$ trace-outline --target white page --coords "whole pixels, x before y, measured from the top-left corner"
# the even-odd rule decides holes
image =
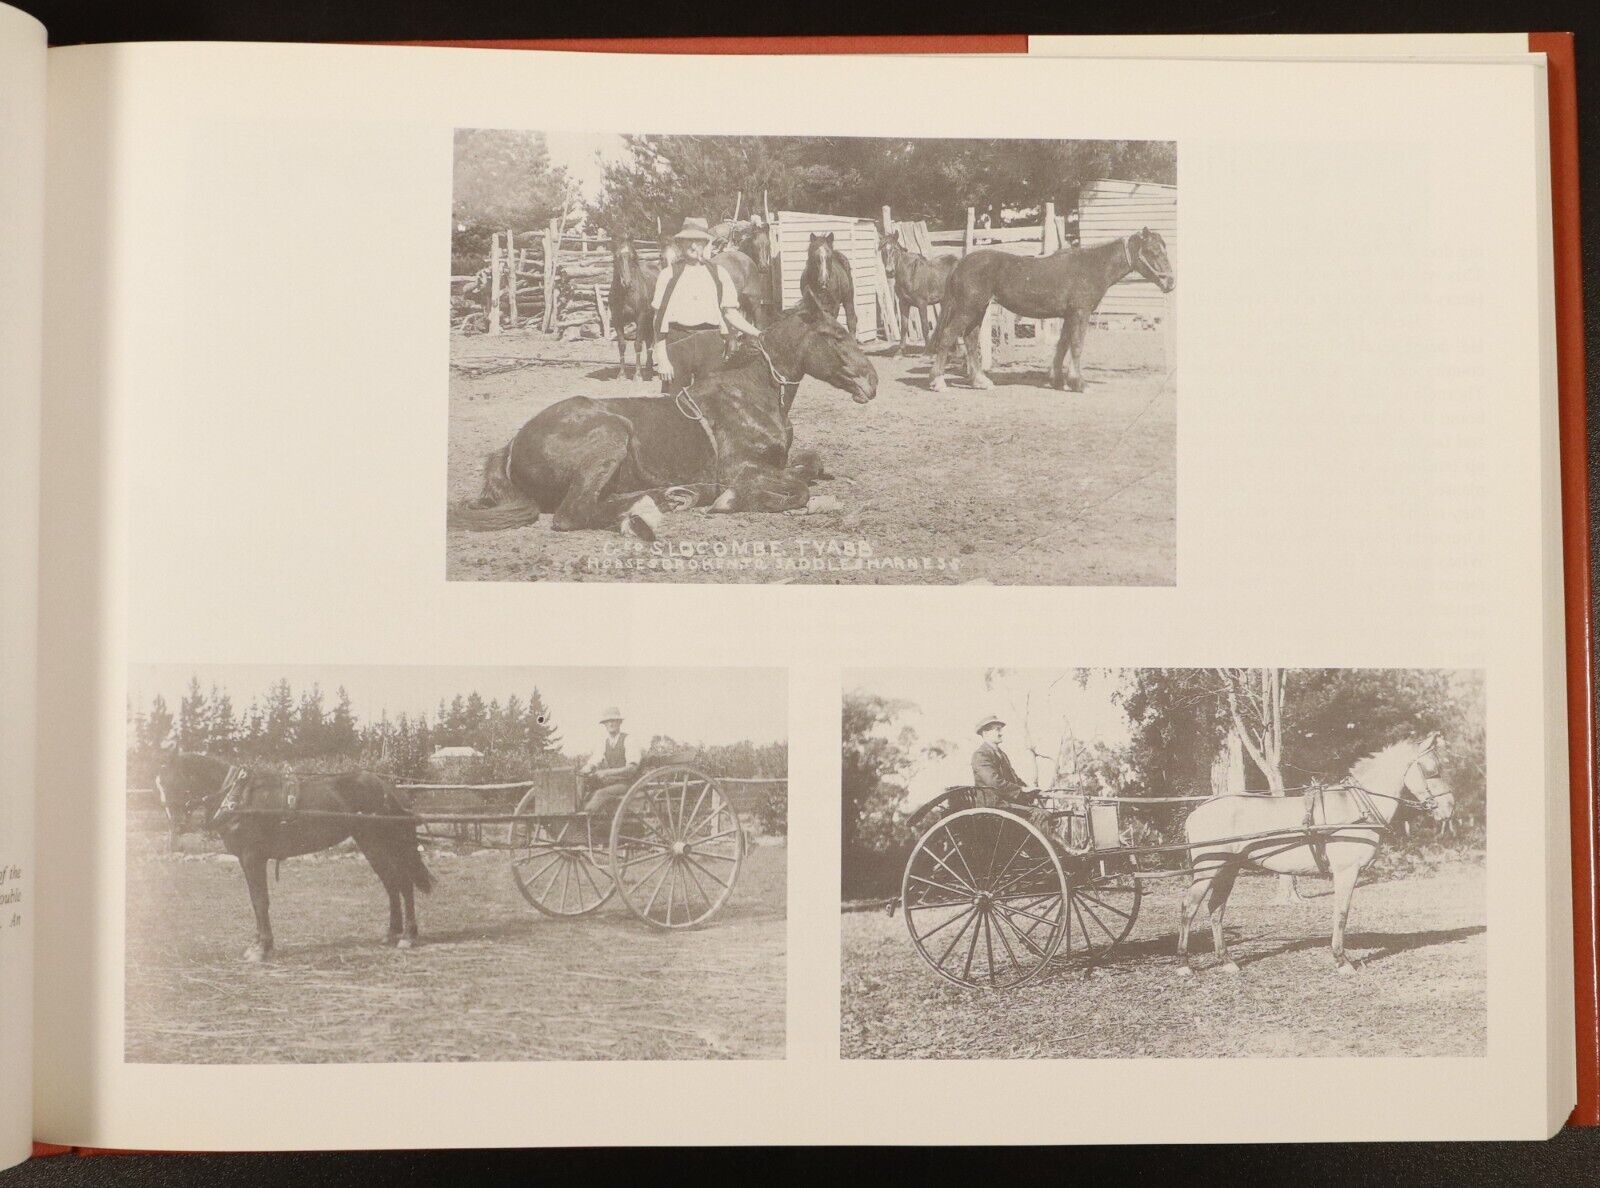
[[[911,61],[649,59],[397,49],[179,46],[63,50],[52,71],[63,114],[115,110],[113,150],[61,123],[60,228],[112,249],[66,273],[51,317],[105,295],[104,359],[63,354],[49,384],[92,388],[105,403],[60,424],[109,443],[101,477],[46,488],[47,517],[74,546],[60,557],[59,622],[95,623],[46,684],[65,710],[78,686],[95,689],[98,746],[47,747],[51,786],[41,825],[64,944],[46,956],[62,1013],[41,1022],[40,1137],[93,1144],[215,1148],[557,1143],[1094,1141],[1532,1137],[1550,1132],[1570,1098],[1570,1052],[1554,1046],[1568,965],[1547,888],[1564,887],[1564,761],[1560,655],[1546,622],[1556,524],[1548,518],[1552,356],[1542,335],[1539,184],[1542,61],[1463,65]],[[947,588],[920,590],[446,584],[440,570],[445,272],[453,128],[635,129],[637,94],[652,95],[651,125],[677,131],[1114,137],[1176,140],[1184,189],[1178,587],[1164,590]],[[124,702],[127,663],[494,664],[772,664],[789,667],[792,761],[788,1060],[751,1065],[172,1066],[123,1062]],[[1483,668],[1488,676],[1490,779],[1512,807],[1489,819],[1488,1053],[1471,1059],[843,1062],[838,1054],[838,698],[843,667],[894,666],[1360,665]],[[354,250],[350,225],[372,249],[357,286],[309,281]],[[1153,1088],[1167,1101],[1205,1095],[1206,1116],[1130,1111],[1122,1103]],[[939,69],[946,100],[908,112],[893,99],[922,85]],[[1012,1103],[999,1114],[926,1108],[977,1096]],[[1284,1112],[1313,1078],[1335,1105]],[[114,217],[84,196],[88,176],[118,195]],[[237,270],[253,283],[219,301],[220,282]],[[1355,175],[1370,179],[1354,205],[1341,187]]]
[[[36,20],[8,6],[0,5],[0,654],[5,657],[0,676],[0,753],[7,755],[11,773],[0,787],[0,1168],[26,1159],[31,1138],[33,779],[37,624],[40,365],[42,348],[42,248],[45,97],[45,30]]]

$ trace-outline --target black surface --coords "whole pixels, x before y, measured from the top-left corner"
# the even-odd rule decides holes
[[[116,5],[70,0],[10,0],[45,21],[53,44],[130,40],[203,39],[354,41],[467,38],[875,33],[1064,33],[1576,31],[1586,207],[1591,214],[1584,231],[1587,337],[1592,345],[1600,310],[1594,243],[1599,232],[1600,66],[1585,68],[1586,49],[1600,44],[1600,5],[1463,2],[1446,6],[1374,0],[1286,9],[1262,3],[1043,5],[994,0],[958,8],[884,0],[869,5],[703,2],[690,5],[596,3],[556,5],[505,1],[389,0],[385,3],[228,4],[220,0],[166,0]],[[1600,1179],[1600,1130],[1568,1131],[1549,1143],[1276,1145],[1245,1147],[1080,1148],[1069,1151],[763,1150],[657,1152],[551,1151],[367,1153],[151,1157],[146,1156],[60,1157],[36,1160],[0,1175],[0,1185],[297,1185],[416,1184],[502,1175],[528,1181],[650,1183],[670,1169],[735,1185],[772,1174],[887,1176],[913,1184],[934,1175],[976,1173],[986,1182],[1012,1177],[1075,1183],[1171,1176],[1177,1183],[1274,1183],[1290,1176],[1313,1183],[1428,1184],[1591,1184]],[[1600,542],[1599,400],[1593,396],[1594,351],[1590,349],[1591,540]],[[1307,1061],[1302,1093],[1282,1104],[1285,1111],[1312,1119],[1326,1104],[1314,1061]],[[1153,1131],[1166,1113],[1206,1106],[1151,1097],[1128,1105],[1151,1116]],[[1061,1110],[1070,1115],[1074,1094],[1095,1092],[1091,1069],[1080,1079],[1063,1077]],[[953,1108],[1004,1108],[1004,1103],[973,1101]],[[625,1124],[625,1103],[607,1107]]]

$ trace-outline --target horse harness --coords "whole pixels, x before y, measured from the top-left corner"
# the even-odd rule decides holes
[[[699,424],[706,437],[712,455],[713,467],[713,485],[720,486],[720,457],[714,432],[707,418],[693,396],[690,387],[685,387],[675,394],[673,398],[676,409],[681,415]],[[762,341],[757,338],[750,340],[765,362],[778,389],[780,411],[786,419],[793,403],[800,379],[789,380],[781,374]]]
[[[1393,817],[1385,819],[1374,802],[1375,798],[1391,800],[1398,805],[1407,803],[1406,797],[1375,793],[1352,780],[1338,784],[1312,787],[1305,797],[1306,805],[1302,825],[1308,832],[1308,844],[1320,873],[1325,876],[1331,873],[1326,852],[1328,838],[1309,832],[1320,823],[1315,819],[1319,809],[1323,818],[1322,825],[1329,825],[1323,796],[1330,788],[1348,793],[1355,801],[1359,810],[1359,817],[1348,825],[1353,826],[1374,826],[1387,830],[1393,828]],[[1435,744],[1431,744],[1415,757],[1402,776],[1402,792],[1405,791],[1404,778],[1413,767],[1419,768],[1424,780],[1424,796],[1411,798],[1422,811],[1434,812],[1437,802],[1432,785],[1439,776]]]

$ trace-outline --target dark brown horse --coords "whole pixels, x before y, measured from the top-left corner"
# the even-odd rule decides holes
[[[1147,228],[1138,233],[1088,249],[1064,248],[1048,257],[1022,257],[994,250],[978,250],[961,259],[951,275],[934,346],[931,388],[942,391],[947,361],[957,341],[965,339],[970,383],[981,390],[994,386],[981,369],[978,338],[984,314],[991,299],[1022,317],[1063,319],[1050,374],[1051,387],[1083,391],[1081,355],[1089,320],[1110,286],[1134,271],[1168,293],[1176,286],[1163,237]],[[1065,377],[1061,365],[1070,352]]]
[[[174,748],[168,752],[154,782],[160,803],[169,825],[169,852],[175,851],[180,836],[197,809],[203,806],[205,798],[218,789],[231,764],[226,760],[207,755],[182,752]]]
[[[634,378],[652,371],[651,352],[654,341],[654,319],[651,305],[654,287],[659,269],[642,263],[633,239],[620,239],[614,247],[612,277],[608,301],[612,328],[616,334],[619,357],[619,379],[629,379],[626,364],[625,332],[630,323],[633,328]]]
[[[554,509],[552,525],[556,531],[605,528],[652,540],[664,506],[676,510],[709,504],[713,511],[783,511],[807,505],[810,480],[820,476],[820,462],[791,455],[793,432],[788,413],[799,381],[806,374],[851,394],[858,404],[876,396],[877,374],[856,341],[834,322],[810,311],[792,310],[778,317],[758,341],[743,346],[719,371],[678,399],[655,397],[603,399],[574,397],[554,403],[527,422],[509,444],[486,457],[482,493],[475,499],[450,506],[449,526],[477,530],[495,530],[535,523],[545,509]]]
[[[741,312],[758,328],[764,329],[769,311],[770,302],[767,278],[769,272],[757,260],[738,247],[728,247],[709,258],[733,280],[738,294]],[[767,260],[770,266],[770,251]]]
[[[857,326],[852,267],[847,257],[835,251],[833,231],[823,234],[811,233],[806,262],[800,281],[802,301],[808,303],[831,319],[836,319],[842,304],[847,328],[853,339],[857,333]]]
[[[387,943],[409,950],[417,941],[414,892],[430,892],[435,884],[418,851],[415,819],[387,779],[374,773],[354,772],[332,775],[295,775],[208,761],[202,766],[217,783],[202,794],[209,828],[241,863],[256,920],[256,940],[244,953],[246,961],[261,961],[271,954],[274,944],[269,915],[268,862],[323,851],[352,838],[384,886],[390,906]],[[174,752],[158,778],[165,785],[182,767],[199,773],[203,757]]]
[[[909,311],[914,307],[918,310],[923,334],[925,352],[930,346],[931,306],[944,302],[949,277],[960,259],[951,253],[930,258],[909,250],[902,243],[899,232],[894,231],[884,238],[881,248],[886,272],[894,287],[901,323],[901,337],[893,352],[896,356],[903,352],[909,331]]]

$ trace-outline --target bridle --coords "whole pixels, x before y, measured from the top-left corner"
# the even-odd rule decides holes
[[[229,764],[227,772],[217,791],[204,799],[203,804],[208,810],[207,825],[215,827],[223,817],[236,807],[235,798],[243,789],[249,778],[248,770],[237,765]],[[217,807],[210,811],[210,806],[214,801]]]
[[[1364,814],[1372,817],[1376,821],[1384,821],[1372,802],[1373,798],[1390,801],[1398,805],[1414,806],[1432,815],[1437,812],[1438,800],[1433,788],[1434,782],[1442,780],[1439,772],[1436,739],[1420,752],[1406,768],[1401,781],[1401,794],[1395,795],[1374,792],[1350,780],[1333,786],[1351,793],[1360,805]],[[1406,780],[1413,768],[1420,770],[1424,783],[1423,795],[1419,796],[1406,787]]]
[[[1145,241],[1143,235],[1130,235],[1123,241],[1126,263],[1126,271],[1138,271],[1153,282],[1157,276],[1165,280],[1170,274],[1156,267],[1146,255]],[[1136,256],[1133,247],[1133,241],[1137,237],[1141,242]]]
[[[752,341],[769,368],[770,373],[779,390],[779,402],[782,413],[787,416],[794,400],[803,375],[792,380],[782,375],[762,340],[758,337]]]

